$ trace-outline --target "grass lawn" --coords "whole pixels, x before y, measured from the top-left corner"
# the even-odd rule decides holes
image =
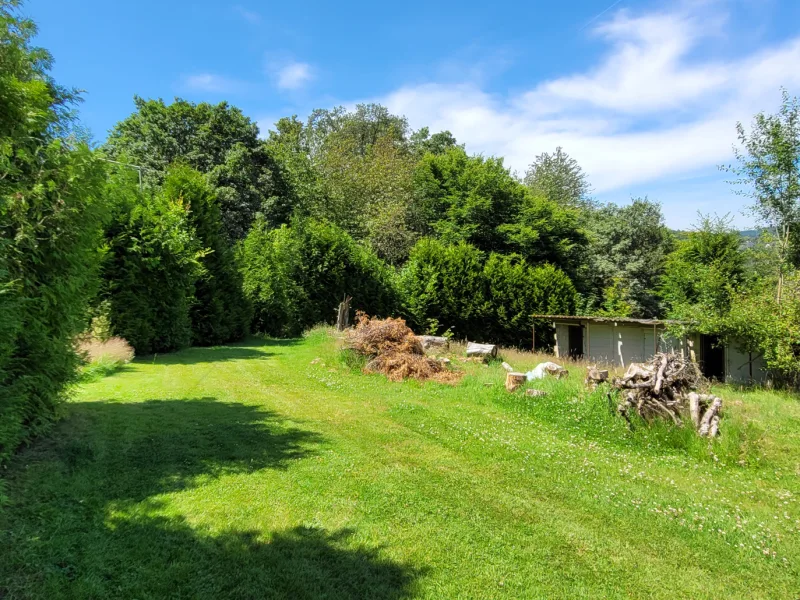
[[[719,389],[727,404],[720,441],[713,445],[661,429],[628,431],[623,421],[610,413],[603,392],[585,392],[578,367],[567,380],[537,383],[552,394],[543,399],[505,393],[501,366],[464,365],[467,374],[458,385],[393,383],[350,367],[336,354],[335,342],[321,329],[299,341],[252,340],[233,346],[187,350],[176,354],[138,359],[121,372],[82,386],[65,408],[65,417],[50,435],[19,453],[3,476],[5,497],[0,513],[0,598],[603,598],[800,598],[800,401],[789,395]],[[537,356],[506,355],[517,369],[534,365]]]

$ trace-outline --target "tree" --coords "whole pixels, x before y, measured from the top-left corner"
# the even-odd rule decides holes
[[[741,248],[741,238],[738,232],[731,227],[730,217],[713,217],[700,214],[699,224],[683,240],[677,241],[675,250],[667,257],[664,274],[660,285],[661,295],[672,318],[696,321],[708,313],[723,314],[729,310],[734,294],[744,282],[745,272],[745,258]]]
[[[335,315],[335,308],[345,295],[352,295],[353,308],[363,310],[372,315],[390,316],[397,308],[397,296],[392,272],[372,251],[357,243],[346,232],[329,223],[307,219],[296,220],[290,225],[271,230],[262,220],[258,220],[244,242],[239,258],[245,292],[255,309],[254,325],[258,331],[274,335],[299,335],[306,328],[322,323],[331,323]]]
[[[576,160],[569,156],[559,145],[553,154],[543,153],[537,156],[526,172],[524,179],[524,184],[536,194],[564,206],[583,207],[591,204],[590,196],[591,190],[587,177]]]
[[[190,219],[189,206],[180,198],[173,198],[164,193],[140,192],[137,180],[131,180],[129,170],[112,173],[106,188],[106,195],[113,208],[113,217],[106,231],[107,252],[103,261],[103,285],[99,300],[108,304],[111,334],[125,338],[139,354],[173,351],[189,345],[193,339],[190,312],[195,300],[195,284],[204,272],[200,261],[206,252],[197,238]]]
[[[409,142],[412,150],[415,154],[421,156],[428,153],[439,155],[445,153],[449,148],[461,147],[463,150],[463,145],[458,145],[456,139],[450,131],[445,130],[431,135],[428,127],[424,127],[412,133],[409,138]]]
[[[665,225],[660,205],[647,199],[635,199],[629,206],[605,205],[591,212],[589,219],[590,241],[589,260],[582,270],[581,279],[587,283],[587,310],[592,311],[602,308],[605,315],[621,311],[617,316],[658,317],[662,313],[656,288],[664,270],[666,258],[672,248],[673,240],[672,235]]]
[[[454,147],[439,155],[427,154],[418,163],[415,174],[415,211],[420,235],[436,234],[444,243],[451,245],[462,241],[473,245],[483,251],[507,251],[510,247],[508,236],[502,227],[515,219],[525,200],[526,191],[504,166],[502,159],[468,155],[461,147]]]
[[[501,225],[500,229],[507,237],[509,248],[520,254],[530,263],[548,262],[566,272],[572,280],[578,282],[580,267],[587,259],[588,236],[583,223],[584,219],[581,211],[573,206],[559,204],[544,197],[527,191],[517,215],[510,218],[508,223]]]
[[[258,138],[258,126],[238,110],[224,102],[214,105],[204,103],[196,104],[179,99],[168,105],[162,100],[146,100],[134,97],[136,109],[129,117],[115,125],[103,149],[111,159],[141,165],[146,183],[156,186],[163,183],[169,166],[180,161],[209,176],[213,184],[220,187],[221,216],[228,240],[242,239],[246,233],[256,213],[269,210],[275,203],[276,184],[274,180],[276,168],[269,154],[263,151],[262,142]],[[285,217],[286,210],[281,210],[278,218]]]
[[[749,134],[741,123],[737,123],[737,135],[742,148],[734,147],[734,152],[739,164],[723,168],[740,178],[732,183],[745,187],[737,192],[755,199],[752,210],[775,235],[778,266],[776,300],[781,305],[784,278],[790,266],[800,266],[800,247],[798,243],[800,229],[800,102],[797,97],[791,98],[787,91],[783,90],[781,107],[776,115],[756,114]]]
[[[203,272],[195,284],[195,298],[190,310],[193,343],[200,345],[214,345],[240,339],[247,333],[251,316],[249,305],[242,292],[242,283],[232,251],[224,240],[219,208],[214,190],[200,173],[185,165],[175,165],[169,169],[163,187],[163,193],[169,202],[182,204],[187,207],[191,226],[204,252],[200,260]]]
[[[31,45],[37,30],[33,22],[18,15],[19,1],[0,0],[0,195],[0,463],[5,462],[19,445],[45,430],[56,419],[57,407],[70,383],[76,379],[79,360],[74,347],[74,337],[86,327],[89,302],[97,289],[102,231],[107,212],[102,193],[106,167],[85,144],[66,136],[72,127],[71,108],[78,99],[76,93],[57,85],[49,74],[53,57],[45,50]]]

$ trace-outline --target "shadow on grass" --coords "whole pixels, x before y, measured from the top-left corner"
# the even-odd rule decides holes
[[[243,359],[264,359],[277,354],[270,348],[274,349],[292,346],[302,342],[301,338],[281,339],[251,337],[246,340],[227,345],[213,346],[196,346],[170,353],[160,354],[143,355],[136,358],[135,362],[160,364],[165,365],[185,365]]]
[[[169,508],[157,495],[201,485],[210,478],[265,469],[286,469],[294,461],[312,455],[324,440],[317,434],[286,423],[280,414],[245,405],[202,398],[171,401],[151,400],[138,403],[93,402],[68,404],[68,415],[51,437],[18,454],[7,477],[8,504],[0,509],[0,598],[363,598],[396,599],[406,597],[418,574],[413,568],[381,558],[379,550],[353,544],[351,531],[298,528],[282,531],[235,531],[220,524],[221,533],[192,528],[180,515],[163,516]]]

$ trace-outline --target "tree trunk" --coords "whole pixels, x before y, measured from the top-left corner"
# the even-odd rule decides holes
[[[489,344],[478,344],[470,341],[468,344],[466,353],[468,357],[496,357],[497,353],[497,346]]]
[[[349,321],[350,305],[352,298],[351,296],[345,296],[344,300],[339,305],[337,315],[337,331],[343,331],[349,327]]]

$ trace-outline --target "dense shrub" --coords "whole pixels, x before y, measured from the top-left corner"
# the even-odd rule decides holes
[[[487,261],[483,273],[485,281],[488,312],[486,321],[487,331],[491,340],[509,345],[522,346],[530,343],[533,324],[532,314],[573,314],[575,309],[576,291],[571,280],[563,271],[549,264],[544,264],[533,267],[516,255],[506,255],[492,254]]]
[[[190,222],[188,207],[179,199],[169,198],[166,194],[142,195],[133,181],[127,181],[123,175],[112,178],[107,188],[107,193],[114,212],[112,222],[106,233],[108,250],[103,263],[103,297],[107,302],[111,332],[128,340],[138,354],[172,351],[189,345],[192,340],[190,309],[193,303],[195,283],[202,271],[200,263],[202,248]]]
[[[169,201],[185,205],[189,212],[189,221],[204,251],[200,259],[203,268],[195,285],[195,298],[190,311],[193,344],[212,345],[240,339],[246,335],[251,317],[250,307],[242,291],[242,280],[237,268],[233,251],[229,246],[224,235],[218,202],[213,190],[203,175],[187,166],[179,165],[169,169],[162,191]]]
[[[484,337],[487,310],[483,272],[484,254],[473,246],[463,243],[448,246],[434,239],[423,239],[413,248],[409,261],[401,274],[400,281],[405,315],[417,333],[429,331],[438,332],[448,329],[459,339],[476,339]]]
[[[417,244],[400,278],[406,315],[418,331],[442,332],[449,329],[457,338],[497,342],[512,345],[522,345],[528,343],[533,322],[532,315],[539,313],[570,314],[575,310],[576,291],[570,279],[559,269],[548,264],[532,267],[518,255],[503,255],[492,253],[488,257],[473,247],[463,243],[450,247],[428,238]]]
[[[6,461],[17,446],[44,430],[53,420],[67,385],[75,379],[78,360],[72,340],[85,326],[89,298],[96,290],[100,240],[105,212],[102,200],[103,165],[86,145],[58,137],[70,126],[65,113],[74,95],[56,85],[48,75],[51,58],[47,52],[29,45],[36,31],[34,23],[17,17],[14,3],[0,2],[0,174],[0,363],[0,463]]]
[[[319,323],[329,323],[334,320],[336,306],[346,294],[353,296],[352,307],[374,315],[389,315],[397,309],[397,298],[391,270],[370,250],[358,244],[344,231],[333,225],[313,220],[297,221],[291,225],[271,230],[262,219],[257,221],[244,243],[240,256],[240,265],[244,280],[245,294],[254,306],[254,330],[273,335],[297,335],[304,329]]]

